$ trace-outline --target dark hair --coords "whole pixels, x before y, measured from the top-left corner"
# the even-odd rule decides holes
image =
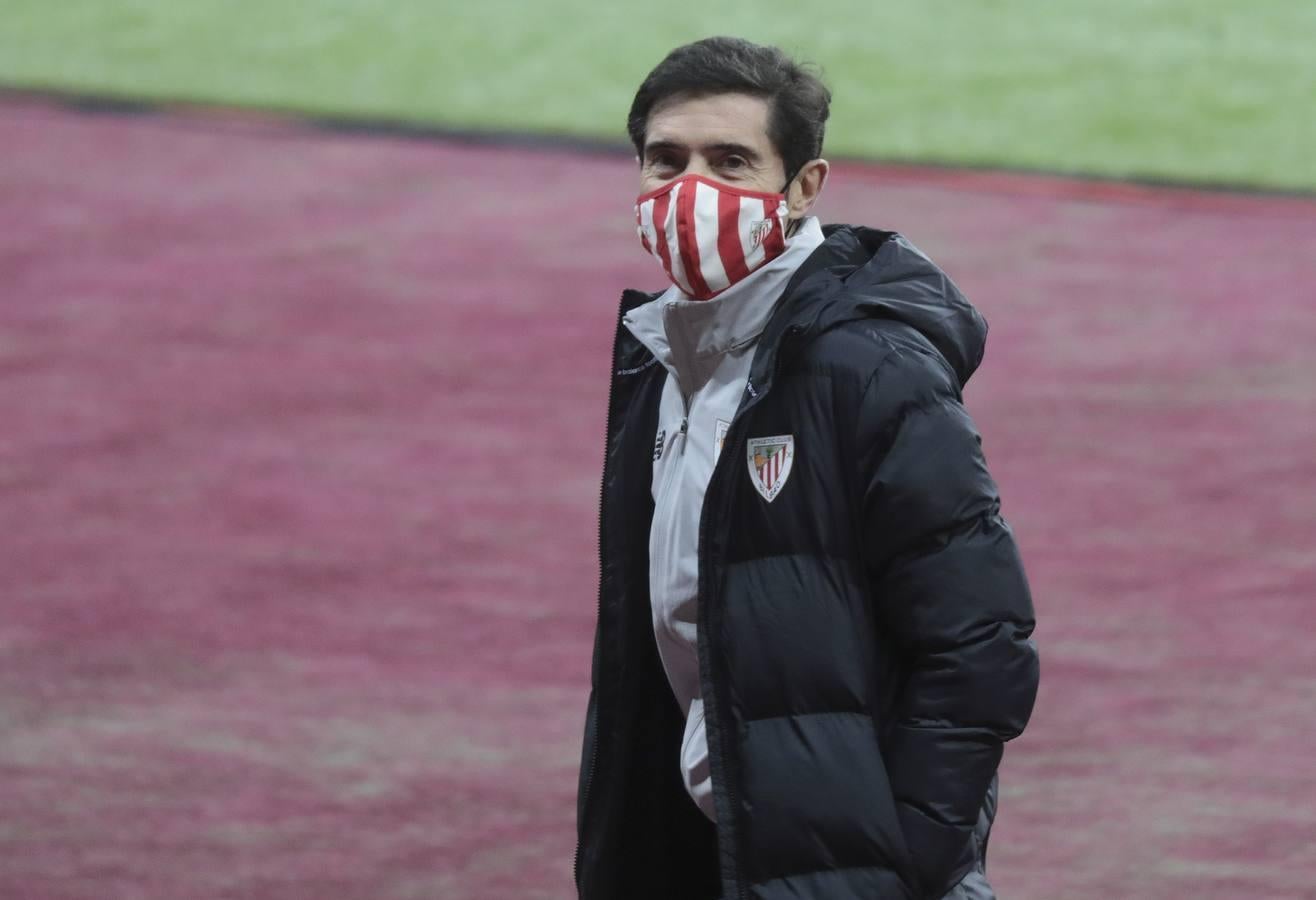
[[[806,162],[820,156],[831,97],[830,91],[810,68],[795,61],[779,48],[758,45],[738,37],[711,37],[673,49],[647,76],[637,91],[628,116],[627,129],[638,153],[642,155],[650,113],[660,102],[678,96],[698,97],[726,93],[743,93],[764,98],[771,104],[767,135],[785,163],[787,177],[793,177]]]

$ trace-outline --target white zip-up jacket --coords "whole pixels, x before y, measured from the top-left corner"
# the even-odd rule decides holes
[[[679,762],[687,792],[709,819],[715,819],[700,683],[697,644],[698,533],[704,497],[727,428],[741,401],[758,339],[792,275],[825,238],[817,218],[805,218],[781,255],[710,301],[694,301],[675,287],[626,314],[622,323],[667,369],[655,438],[652,491],[655,507],[650,537],[650,590],[656,643],[667,677],[687,722]]]

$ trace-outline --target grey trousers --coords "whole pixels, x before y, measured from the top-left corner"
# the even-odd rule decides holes
[[[973,870],[948,893],[944,896],[943,900],[996,900],[996,896],[983,871],[979,870]]]
[[[971,872],[946,895],[942,900],[997,900],[994,892],[983,871],[975,869]]]

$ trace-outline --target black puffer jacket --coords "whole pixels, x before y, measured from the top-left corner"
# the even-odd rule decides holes
[[[648,592],[651,454],[665,369],[620,324],[616,337],[601,510],[601,589],[578,805],[577,885],[584,900],[657,900],[941,897],[980,859],[986,839],[975,835],[1006,741],[1024,730],[1039,682],[1033,612],[1025,575],[960,391],[982,358],[987,325],[942,272],[898,235],[840,225],[798,271],[759,343],[745,394],[707,489],[700,531],[699,658],[718,825],[705,820],[683,788],[678,762],[684,723],[656,652]],[[788,481],[770,504],[752,486],[745,457],[749,438],[793,434],[795,458]],[[628,291],[623,311],[651,298]]]

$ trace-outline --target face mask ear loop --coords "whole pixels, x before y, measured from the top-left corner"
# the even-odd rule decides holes
[[[792,237],[800,225],[801,220],[797,219],[791,219],[784,232],[783,239],[788,239]],[[799,169],[794,173],[789,176],[781,192],[789,198],[789,187],[799,173]]]

